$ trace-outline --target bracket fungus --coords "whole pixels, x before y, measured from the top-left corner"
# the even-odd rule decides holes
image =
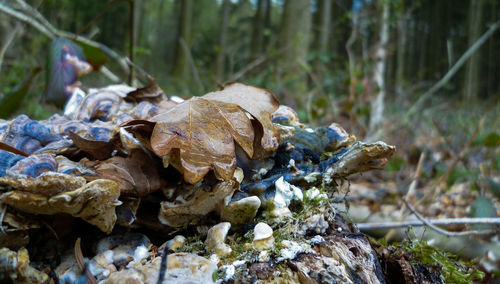
[[[304,207],[312,200],[324,200],[335,179],[381,167],[394,152],[395,148],[382,142],[370,143],[359,142],[336,123],[326,127],[309,128],[300,122],[294,110],[279,103],[272,93],[263,89],[240,83],[228,83],[217,91],[186,100],[168,98],[152,79],[151,85],[140,89],[119,85],[86,91],[76,88],[69,99],[62,115],[57,114],[44,121],[33,121],[23,114],[9,121],[0,121],[0,216],[2,230],[20,239],[0,242],[7,247],[23,246],[57,236],[61,243],[56,252],[63,261],[55,264],[40,261],[39,251],[32,251],[41,270],[32,269],[20,270],[0,261],[0,271],[15,271],[27,279],[48,280],[44,271],[52,270],[57,278],[73,280],[81,274],[104,283],[120,283],[124,281],[153,282],[164,274],[164,280],[202,281],[209,284],[217,268],[216,262],[194,254],[199,251],[218,253],[215,261],[222,261],[225,273],[240,269],[262,269],[266,265],[252,266],[252,258],[276,263],[288,258],[297,269],[286,273],[302,279],[313,269],[292,253],[295,248],[311,246],[274,238],[283,233],[278,224],[291,221],[293,210]],[[282,227],[304,233],[311,232],[322,235],[331,233],[334,220],[321,205],[297,224]],[[103,233],[123,234],[125,239],[134,238],[122,230],[142,230],[146,232],[162,232],[150,241],[146,237],[112,246],[114,236],[103,240]],[[186,236],[180,244],[165,243],[162,250],[151,244],[167,234],[172,235],[180,231]],[[227,234],[255,227],[253,243],[246,234],[235,240]],[[80,268],[68,252],[81,234],[84,250],[75,245]],[[87,254],[93,251],[88,272],[82,272],[84,261],[82,251]],[[199,237],[189,236],[193,233],[209,235],[206,248]],[[344,259],[315,261],[319,265],[348,261]],[[256,249],[261,251],[251,258],[241,259],[238,255],[251,255]],[[14,273],[8,275],[0,274],[1,279],[17,279]],[[99,229],[84,225],[75,218],[81,219]],[[284,254],[279,259],[277,246],[281,246]],[[264,223],[254,224],[266,217],[273,217]],[[25,255],[25,250],[8,254]],[[99,249],[91,248],[92,243],[99,244]],[[103,242],[111,246],[103,250]],[[370,273],[365,279],[375,279]],[[209,229],[214,223],[220,226]]]

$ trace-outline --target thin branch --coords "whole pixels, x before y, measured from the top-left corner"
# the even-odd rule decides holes
[[[494,105],[491,105],[486,111],[481,118],[473,133],[466,144],[462,149],[460,153],[455,158],[450,166],[445,173],[441,178],[439,183],[448,181],[449,176],[458,163],[464,156],[466,152],[467,151],[479,132],[483,128],[485,120],[490,111],[492,110]]]
[[[93,23],[99,19],[108,12],[116,6],[116,5],[121,2],[117,0],[112,0],[103,10],[92,19],[82,28],[80,30],[77,34],[81,34],[85,32]]]
[[[157,282],[157,284],[160,284],[164,282],[165,275],[167,274],[168,264],[168,255],[174,252],[175,251],[171,250],[169,245],[166,245],[162,255],[161,260],[159,275]]]
[[[6,41],[0,50],[0,71],[2,66],[4,56],[8,48],[14,39],[21,25],[17,24],[13,31],[9,34],[6,40]]]
[[[465,225],[500,225],[500,216],[495,218],[452,218],[430,219],[425,220],[431,224],[435,226],[442,226]],[[426,226],[426,224],[419,220],[413,220],[415,221],[391,222],[364,223],[355,224],[359,229],[363,231],[369,230],[386,229],[390,229],[405,228],[409,226],[416,227]],[[488,232],[491,233],[492,231]]]
[[[188,56],[188,60],[192,70],[193,76],[196,82],[202,90],[205,90],[204,86],[199,76],[199,74],[193,58],[192,55],[191,51],[185,40],[182,38],[179,39],[180,43],[185,52]]]
[[[37,9],[31,6],[24,1],[22,0],[16,0],[16,1],[26,13],[38,21],[48,29],[51,33],[56,34],[56,32],[55,28],[51,25]]]
[[[448,231],[440,228],[428,221],[427,219],[417,212],[415,208],[404,199],[402,199],[402,200],[411,212],[423,223],[433,230],[439,233],[448,237],[468,236],[473,235],[481,235],[490,234],[494,232],[495,231],[489,230],[478,231],[474,230],[472,231],[452,232]],[[496,224],[500,224],[500,218],[488,218],[490,219],[494,219],[490,221],[496,222]]]
[[[47,28],[31,17],[15,10],[9,7],[2,3],[0,3],[0,11],[12,17],[29,24],[39,31],[43,34],[51,39],[55,39],[56,35],[53,33]]]
[[[348,39],[345,47],[348,55],[349,63],[350,86],[349,89],[349,102],[353,101],[354,99],[354,86],[353,82],[355,75],[355,67],[356,61],[354,53],[352,49],[352,46],[357,38],[358,32],[358,24],[359,18],[358,20],[359,15],[357,13],[353,15],[352,23],[353,23],[352,31],[350,36]]]
[[[251,62],[240,70],[238,72],[231,76],[231,80],[233,81],[237,80],[247,73],[249,71],[253,69],[261,64],[267,60],[267,55],[263,55],[261,56],[260,56]]]
[[[43,18],[45,25],[41,23],[31,16],[25,14],[15,10],[0,2],[0,11],[12,17],[29,24],[38,30],[51,39],[55,39],[56,37],[60,37],[78,41],[93,47],[98,48],[104,53],[118,62],[121,67],[125,73],[129,73],[129,69],[123,57],[122,57],[114,51],[105,45],[101,43],[94,41],[82,36],[68,32],[59,30],[54,27],[40,14],[39,17]]]
[[[135,1],[133,0],[129,0],[129,59],[132,63],[134,60],[134,54],[135,40],[134,36],[135,20]],[[130,70],[128,78],[128,85],[133,86],[135,75],[134,68],[131,64],[128,70]]]
[[[416,103],[409,109],[406,116],[407,121],[413,113],[415,113],[423,102],[429,98],[444,86],[457,72],[462,66],[479,48],[500,26],[500,20],[491,25],[487,31],[471,46],[469,48],[460,58],[446,74],[434,85],[426,92],[420,96]]]
[[[0,202],[0,235],[6,235],[6,233],[3,227],[3,221],[7,210],[7,206],[2,202]]]
[[[412,182],[411,182],[405,195],[402,199],[405,200],[405,198],[410,198],[414,195],[420,174],[423,162],[425,158],[425,154],[426,153],[422,152],[419,159],[415,173],[414,173]],[[405,220],[408,215],[407,211],[405,210],[405,206],[401,206],[400,212],[402,216],[402,220]],[[395,229],[391,229],[385,236],[385,239],[388,240],[392,237],[392,235],[396,232]]]
[[[429,191],[419,200],[415,204],[416,206],[420,204],[426,200],[431,196],[435,196],[442,191],[442,187],[439,187],[440,184],[447,181],[451,173],[461,159],[462,159],[477,135],[480,132],[484,125],[485,120],[490,111],[492,110],[495,105],[491,105],[485,112],[481,118],[473,133],[466,144],[459,153],[454,159],[443,176],[434,184],[437,186],[436,190]]]

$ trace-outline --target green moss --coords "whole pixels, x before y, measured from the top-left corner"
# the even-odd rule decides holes
[[[183,246],[179,249],[179,252],[183,252],[192,253],[200,255],[205,255],[206,253],[204,242],[202,240],[200,235],[198,234],[194,234],[188,237],[187,237],[185,242]]]
[[[401,244],[402,249],[407,252],[412,253],[414,260],[412,261],[418,261],[425,265],[441,267],[441,270],[445,283],[473,283],[473,280],[479,280],[483,278],[484,273],[474,268],[471,268],[472,264],[470,263],[466,263],[457,259],[455,255],[445,252],[422,241],[406,241]]]

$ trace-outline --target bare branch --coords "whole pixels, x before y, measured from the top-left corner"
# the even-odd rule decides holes
[[[409,109],[406,116],[407,121],[411,115],[416,112],[422,103],[429,98],[444,86],[455,74],[462,66],[479,48],[500,26],[500,20],[491,25],[487,31],[471,46],[467,50],[459,59],[447,73],[434,85],[430,89],[420,96],[416,103]]]
[[[448,237],[457,237],[477,235],[490,235],[498,231],[492,230],[487,230],[477,231],[477,230],[457,232],[451,232],[436,226],[466,225],[480,224],[491,225],[500,225],[500,217],[490,218],[452,218],[430,219],[426,219],[415,210],[416,209],[404,200],[403,201],[409,209],[418,219],[414,221],[392,222],[382,223],[361,223],[357,224],[358,229],[362,231],[382,229],[390,229],[405,228],[409,226],[417,227],[422,226],[427,226],[433,230]]]
[[[117,61],[126,74],[129,72],[129,68],[125,61],[125,59],[104,44],[94,41],[82,36],[68,32],[59,30],[52,26],[42,15],[37,12],[36,18],[41,18],[44,24],[40,23],[38,20],[33,17],[21,12],[15,10],[0,2],[0,11],[12,17],[29,24],[41,32],[49,38],[53,39],[57,37],[61,37],[82,42],[83,43],[93,47],[98,48],[107,55]],[[28,12],[32,13],[33,8],[27,4],[30,8]],[[28,8],[24,8],[24,10],[28,10]]]
[[[191,67],[192,73],[195,80],[195,81],[202,90],[205,90],[204,86],[199,76],[199,74],[193,58],[192,55],[191,51],[185,40],[183,38],[179,38],[181,39],[179,40],[182,48],[183,48],[185,53],[189,55],[188,56],[189,63]]]
[[[451,218],[429,219],[426,220],[431,224],[437,226],[469,225],[500,225],[500,217],[494,218]],[[418,220],[413,221],[393,222],[362,223],[357,224],[357,227],[361,230],[389,229],[396,228],[404,228],[409,226],[418,227],[422,226],[426,226],[426,224]]]
[[[9,34],[6,40],[6,41],[0,50],[0,71],[2,66],[3,62],[3,59],[6,51],[14,39],[21,25],[17,24],[13,31]]]
[[[57,36],[48,29],[37,21],[31,17],[15,10],[2,3],[0,3],[0,11],[12,17],[29,24],[46,36],[53,40]]]

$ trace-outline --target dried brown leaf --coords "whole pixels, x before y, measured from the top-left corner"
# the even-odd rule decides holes
[[[133,150],[128,157],[124,157],[116,156],[103,161],[94,162],[92,166],[98,176],[91,178],[94,179],[101,178],[115,181],[120,187],[121,196],[125,196],[142,197],[159,189],[162,185],[162,180],[158,171],[157,162],[141,150]]]
[[[69,135],[78,149],[90,155],[94,158],[99,160],[103,160],[111,157],[111,154],[116,147],[115,144],[110,141],[106,142],[107,141],[102,141],[87,139],[80,136],[70,130]]]
[[[8,151],[9,152],[26,157],[29,156],[29,155],[24,152],[13,147],[5,143],[1,142],[0,143],[0,150]]]
[[[185,181],[194,184],[201,180],[213,168],[216,176],[225,180],[230,180],[236,167],[235,148],[234,141],[236,141],[249,156],[253,156],[253,148],[254,132],[250,120],[245,113],[238,105],[199,98],[193,98],[153,118],[153,121],[157,122],[151,137],[151,146],[156,154],[163,157],[171,153],[171,149],[179,149],[180,160],[183,170]]]
[[[277,131],[274,127],[271,118],[271,114],[277,110],[279,106],[279,102],[276,98],[270,91],[245,84],[236,82],[231,82],[224,85],[222,90],[206,94],[203,98],[229,103],[233,103],[238,105],[257,119],[262,126],[263,132],[261,144],[265,151],[272,151],[276,150],[279,144],[279,136]]]
[[[154,78],[148,76],[149,84],[147,87],[139,88],[127,94],[124,100],[129,102],[133,102],[137,103],[143,101],[147,101],[153,103],[159,103],[162,99],[164,93],[162,89],[158,85]]]
[[[199,182],[212,168],[218,178],[229,180],[233,175],[236,165],[235,149],[234,140],[250,158],[254,156],[254,140],[259,133],[263,132],[260,144],[265,151],[275,151],[278,145],[279,135],[273,126],[271,119],[271,113],[277,109],[279,105],[273,94],[265,90],[239,83],[231,83],[224,86],[223,90],[207,94],[203,97],[193,98],[177,105],[171,109],[156,116],[151,120],[156,123],[151,138],[151,147],[156,154],[163,157],[165,162],[175,164],[176,160],[183,173],[185,181],[193,184]],[[262,129],[255,129],[249,116],[246,112],[250,113],[258,122]]]

